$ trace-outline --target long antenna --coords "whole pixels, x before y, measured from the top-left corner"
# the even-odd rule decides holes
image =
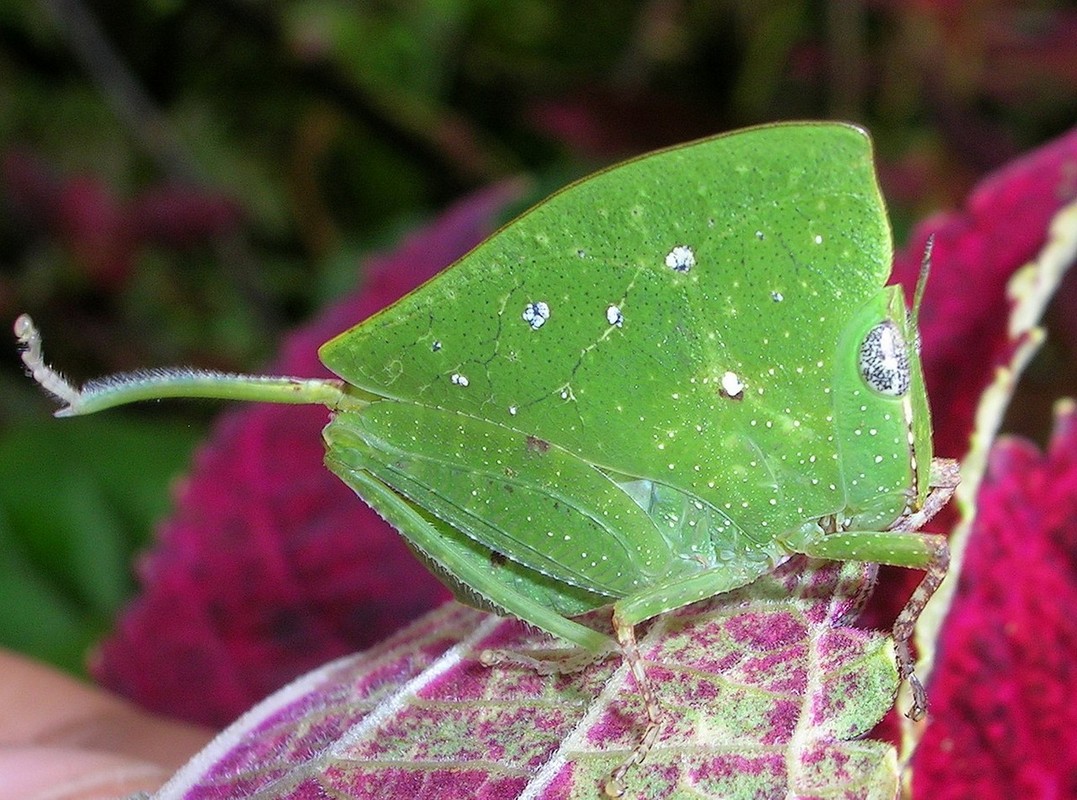
[[[931,233],[926,240],[924,252],[922,258],[920,271],[915,290],[912,312],[913,318],[918,324],[919,318],[919,313],[931,265],[931,259],[934,243],[935,235]]]
[[[54,413],[59,417],[82,415],[133,402],[171,398],[206,398],[294,404],[322,404],[334,410],[359,409],[368,403],[349,391],[349,387],[341,380],[248,375],[188,368],[155,369],[114,375],[92,380],[77,388],[43,359],[41,336],[30,317],[24,313],[15,320],[14,331],[22,350],[21,357],[31,376],[49,393],[66,405]]]

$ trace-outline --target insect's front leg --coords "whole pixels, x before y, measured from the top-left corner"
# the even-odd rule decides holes
[[[913,719],[921,719],[926,711],[926,694],[922,685],[913,672],[914,664],[909,643],[918,617],[944,578],[949,564],[949,547],[945,536],[937,534],[913,534],[897,530],[885,531],[849,531],[827,534],[811,541],[798,544],[795,551],[812,557],[845,561],[862,561],[924,570],[926,574],[898,616],[892,629],[900,678],[908,681],[913,694],[913,703],[907,715]]]
[[[913,700],[908,715],[913,720],[920,720],[926,714],[927,702],[925,689],[914,673],[914,662],[910,647],[910,642],[919,616],[945,577],[950,562],[950,552],[945,536],[926,534],[917,538],[925,540],[930,550],[929,560],[925,575],[898,616],[893,627],[893,632],[900,677],[909,682]]]
[[[892,531],[913,532],[919,530],[947,505],[954,494],[960,482],[959,464],[955,459],[932,459],[928,494],[920,508],[903,514],[888,530]]]

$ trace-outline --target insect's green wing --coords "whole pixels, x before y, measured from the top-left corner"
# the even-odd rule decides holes
[[[384,461],[370,446],[354,428],[355,415],[345,414],[336,417],[326,430],[329,447],[326,460],[329,468],[351,487],[388,522],[406,533],[405,541],[420,560],[449,587],[458,600],[473,606],[501,613],[508,610],[540,627],[572,639],[571,629],[558,631],[559,617],[573,617],[610,603],[607,596],[555,580],[504,556],[436,516],[428,509],[408,500],[378,477],[379,467],[371,461]],[[604,645],[605,637],[599,636],[581,646]],[[538,609],[537,616],[521,613],[521,609]]]
[[[586,179],[558,193],[507,226],[443,273],[390,308],[326,344],[320,353],[326,365],[350,383],[379,396],[466,414],[548,441],[611,473],[665,484],[685,492],[731,522],[723,534],[737,550],[843,508],[846,494],[835,436],[831,394],[841,335],[858,309],[880,291],[889,272],[891,249],[888,223],[876,183],[869,137],[858,128],[837,124],[791,124],[752,129],[648,155]]]

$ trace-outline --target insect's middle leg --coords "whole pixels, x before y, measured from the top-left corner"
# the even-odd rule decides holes
[[[618,652],[612,641],[607,649],[593,650],[578,646],[566,648],[550,648],[526,653],[515,650],[485,650],[480,655],[480,662],[485,666],[492,666],[510,664],[530,669],[540,675],[568,674],[582,671],[593,665],[601,662]]]
[[[604,787],[605,793],[611,797],[621,797],[625,791],[623,780],[629,769],[636,764],[642,764],[657,738],[660,728],[660,707],[653,686],[648,677],[637,644],[633,625],[619,622],[616,612],[613,619],[617,640],[622,652],[624,661],[631,671],[644,702],[647,718],[647,724],[640,739],[630,755],[608,777]]]
[[[690,577],[683,576],[621,600],[614,605],[613,621],[614,631],[626,665],[631,672],[644,702],[647,718],[647,722],[642,735],[630,754],[611,774],[605,783],[605,793],[612,797],[620,797],[624,791],[623,779],[633,765],[642,764],[657,740],[660,729],[661,706],[647,672],[635,638],[635,625],[666,612],[687,606],[695,602],[745,586],[760,576],[770,566],[763,562],[746,560],[743,564],[725,566],[701,572]]]

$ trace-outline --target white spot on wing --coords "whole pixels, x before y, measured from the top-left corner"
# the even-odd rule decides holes
[[[721,378],[721,389],[723,394],[732,399],[737,399],[742,397],[745,386],[737,374],[731,371],[726,371]]]
[[[606,319],[609,324],[618,327],[623,327],[623,315],[619,308],[615,305],[610,305],[606,311]]]
[[[665,258],[665,265],[676,272],[688,272],[695,264],[695,257],[692,248],[687,245],[677,245],[669,252]]]
[[[469,385],[469,381],[467,377],[459,373],[453,373],[451,377],[451,382],[455,385],[466,387]]]
[[[522,315],[523,320],[528,323],[533,330],[537,330],[543,326],[550,316],[550,310],[548,304],[542,301],[531,302],[526,305]]]

